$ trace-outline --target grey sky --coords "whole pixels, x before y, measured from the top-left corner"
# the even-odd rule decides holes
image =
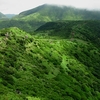
[[[100,0],[0,0],[0,12],[4,13],[5,14],[17,14],[23,11],[28,10],[43,4],[55,4],[62,5],[73,6],[77,8],[81,8],[94,9],[100,10]]]

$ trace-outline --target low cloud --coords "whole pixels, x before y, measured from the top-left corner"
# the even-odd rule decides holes
[[[53,0],[35,0],[37,1],[31,0],[0,0],[0,12],[5,13],[15,13],[13,14],[19,13],[26,10],[31,9],[35,7],[46,3],[53,4],[65,5],[69,6],[73,6],[78,8],[93,9],[99,9],[100,11],[100,1],[98,0],[65,0],[67,1],[63,0],[60,1],[56,0],[51,1]]]

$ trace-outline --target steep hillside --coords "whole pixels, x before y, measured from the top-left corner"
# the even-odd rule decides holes
[[[99,100],[100,98],[100,50],[94,46],[93,45],[93,44],[88,41],[81,40],[77,41],[73,41],[66,39],[55,39],[51,38],[49,39],[42,37],[38,37],[37,35],[33,36],[15,27],[10,27],[12,28],[4,29],[0,30],[0,83],[0,100]]]
[[[65,20],[92,20],[90,19],[96,20],[100,20],[100,11],[91,11],[83,9],[79,9],[72,7],[63,6],[51,5],[46,4],[42,5],[30,10],[22,12],[17,16],[14,18],[17,19],[28,21],[30,20],[35,21],[42,21],[46,22],[50,21]]]

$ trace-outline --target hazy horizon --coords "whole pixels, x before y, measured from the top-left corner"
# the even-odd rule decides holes
[[[100,10],[100,1],[98,0],[93,1],[95,0],[83,0],[85,1],[81,0],[73,0],[75,1],[71,0],[66,0],[66,3],[65,0],[60,1],[54,0],[56,1],[46,0],[40,0],[42,1],[36,0],[38,1],[30,0],[19,0],[21,1],[15,0],[0,0],[0,12],[4,14],[19,14],[20,12],[35,8],[35,7],[45,4],[54,4],[58,5],[71,6],[77,8],[85,9],[92,10]]]

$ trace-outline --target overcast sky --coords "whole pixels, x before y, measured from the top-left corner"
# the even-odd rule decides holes
[[[94,9],[100,10],[100,0],[0,0],[0,12],[2,12],[4,14],[17,14],[23,11],[31,9],[43,4],[55,4],[62,5],[73,6],[77,8],[81,8]]]

